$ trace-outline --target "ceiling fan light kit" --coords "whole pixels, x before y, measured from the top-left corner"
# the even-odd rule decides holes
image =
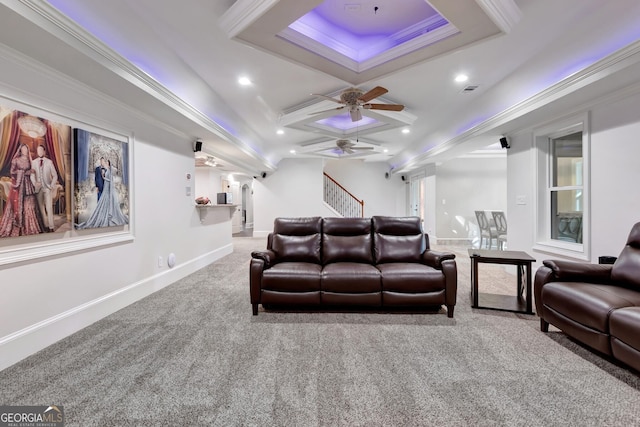
[[[358,151],[363,150],[372,150],[375,148],[368,146],[358,146],[350,140],[346,139],[340,139],[336,141],[336,146],[345,154],[354,154]]]
[[[347,107],[352,121],[355,122],[362,120],[362,116],[361,109],[373,110],[402,111],[405,106],[398,104],[368,103],[369,101],[385,94],[389,91],[385,87],[377,86],[366,92],[357,88],[350,88],[343,91],[340,95],[340,99],[333,98],[322,94],[311,94],[318,97],[343,105],[337,108],[311,113],[312,114],[320,114],[328,111],[341,110]]]

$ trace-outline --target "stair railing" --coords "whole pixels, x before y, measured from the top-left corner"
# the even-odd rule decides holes
[[[324,173],[324,201],[341,215],[344,217],[364,217],[364,201],[357,198],[331,177],[328,174]]]

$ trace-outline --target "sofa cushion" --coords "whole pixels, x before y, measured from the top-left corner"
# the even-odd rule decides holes
[[[629,307],[613,311],[610,316],[610,332],[611,336],[616,338],[635,349],[640,351],[640,307]]]
[[[382,284],[383,291],[390,291],[410,293],[420,293],[444,290],[446,284],[444,275],[441,271],[429,266],[417,263],[387,263],[376,266],[381,271]]]
[[[349,236],[367,235],[371,233],[372,226],[372,222],[371,218],[352,218],[330,217],[328,218],[324,218],[322,222],[322,229],[323,233],[332,235]]]
[[[611,279],[616,282],[621,284],[627,286],[640,290],[640,222],[633,226],[628,238],[626,245],[612,267],[611,274]]]
[[[392,217],[374,216],[372,219],[374,238],[374,260],[376,264],[392,262],[420,262],[422,253],[426,247],[425,238],[420,223],[420,218],[416,217]]]
[[[345,262],[326,264],[322,270],[321,281],[321,290],[324,292],[360,293],[381,292],[381,288],[380,271],[374,266],[369,264]]]
[[[271,248],[275,254],[277,262],[308,262],[320,264],[321,260],[321,239],[322,223],[320,217],[311,217],[307,218],[277,218],[274,222],[274,229],[271,241]]]
[[[371,229],[371,219],[367,218],[324,218],[323,223],[322,256],[324,264],[339,262],[352,262],[373,264]]]
[[[275,254],[278,262],[308,262],[320,264],[321,260],[321,234],[305,236],[292,236],[275,234],[273,237],[273,244],[272,249]]]
[[[397,236],[422,234],[422,229],[420,219],[419,217],[401,217],[379,216],[373,216],[372,219],[373,232],[389,235],[397,235]]]
[[[617,359],[640,371],[640,307],[631,307],[615,310],[610,317],[611,348],[613,356]]]
[[[549,282],[541,289],[541,298],[545,306],[564,316],[592,329],[605,333],[609,333],[609,316],[612,311],[619,308],[640,305],[640,292],[618,286],[577,282]]]
[[[299,292],[320,291],[321,270],[321,266],[315,263],[295,262],[281,262],[268,269],[263,271],[262,283],[261,288],[266,290],[279,291]]]
[[[274,227],[273,234],[280,234],[298,236],[317,234],[322,232],[322,219],[319,217],[303,217],[299,218],[276,218],[274,222]]]

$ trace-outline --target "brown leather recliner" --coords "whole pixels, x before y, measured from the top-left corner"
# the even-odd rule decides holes
[[[629,235],[626,245],[614,264],[592,264],[555,260],[546,260],[536,273],[534,284],[536,310],[541,322],[540,327],[543,332],[547,332],[549,324],[556,326],[566,334],[602,353],[619,360],[640,371],[640,222],[634,225]]]
[[[253,252],[250,267],[250,295],[254,315],[258,314],[258,305],[321,306],[412,307],[416,308],[446,305],[448,316],[453,317],[457,287],[457,271],[453,253],[430,251],[428,237],[422,231],[419,218],[375,216],[371,218],[277,218],[274,223],[274,230],[267,238],[267,250]]]

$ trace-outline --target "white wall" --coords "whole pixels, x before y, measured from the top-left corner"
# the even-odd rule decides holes
[[[267,175],[267,177],[254,180],[253,186],[254,192],[253,202],[254,210],[254,236],[264,236],[273,230],[273,220],[278,217],[335,216],[323,205],[323,161],[319,159],[284,159],[279,163],[276,171]]]
[[[382,215],[404,215],[406,211],[406,185],[397,175],[385,180],[384,174],[388,170],[385,164],[346,160],[326,162],[322,159],[297,159],[285,159],[280,162],[277,170],[263,179],[254,180],[254,236],[264,236],[273,229],[273,221],[278,216],[315,216],[332,217],[336,214],[323,203],[323,171],[325,171],[358,198],[365,200],[365,216]]]
[[[241,180],[241,188],[242,196],[244,201],[243,208],[246,212],[246,220],[245,224],[247,228],[253,229],[254,225],[253,206],[253,181]]]
[[[384,175],[389,169],[388,164],[380,162],[365,162],[357,160],[326,160],[324,171],[344,187],[357,198],[364,201],[364,214],[366,218],[377,215],[401,216],[406,214],[408,180],[403,182],[400,175],[391,175],[387,180]]]
[[[590,258],[591,262],[596,262],[600,255],[618,255],[625,243],[632,225],[640,220],[640,198],[638,194],[640,147],[638,142],[640,133],[640,94],[637,93],[591,108],[591,223],[583,225],[590,228],[592,237]],[[511,138],[511,148],[508,155],[508,191],[509,227],[508,241],[510,249],[527,251],[537,259],[537,266],[545,259],[562,258],[554,254],[532,251],[534,241],[535,201],[535,180],[532,142],[533,136],[531,132],[523,132]],[[527,205],[515,205],[516,195],[524,195],[527,199]]]
[[[3,71],[0,83],[0,94],[46,111],[54,112],[64,118],[72,118],[78,122],[132,136],[133,155],[130,168],[132,172],[133,241],[1,266],[0,299],[0,370],[60,339],[185,276],[232,251],[230,222],[202,225],[194,205],[195,194],[186,195],[186,187],[194,184],[187,181],[186,174],[194,175],[194,160],[190,137],[170,132],[167,127],[107,97],[38,65],[28,58],[18,61],[2,55],[0,50],[0,67]],[[175,253],[178,262],[172,270],[166,266],[168,253]],[[163,256],[164,264],[158,265],[158,256]]]
[[[640,153],[640,92],[610,105],[602,105],[593,109],[591,123],[592,128],[591,143],[591,212],[592,260],[596,261],[599,255],[618,255],[625,243],[632,225],[640,221],[640,191],[638,187],[640,180],[640,168],[638,163]]]
[[[222,178],[221,174],[216,168],[203,167],[195,168],[195,173],[194,198],[202,196],[210,199],[213,204],[216,204],[217,193],[222,192],[221,182]]]
[[[510,148],[507,154],[507,196],[506,203],[509,214],[507,218],[508,225],[507,244],[509,250],[519,250],[524,251],[535,257],[531,250],[533,245],[534,221],[536,217],[535,208],[535,190],[534,151],[532,147],[533,134],[529,131],[510,136]],[[516,204],[516,197],[523,197],[525,204]]]
[[[425,225],[424,223],[425,232],[430,236],[430,242],[434,244],[437,243],[437,219],[435,209],[437,202],[437,184],[436,165],[432,164],[425,167],[424,170],[426,182],[425,183],[425,193],[426,191],[425,200]]]
[[[477,236],[477,222],[475,216],[475,210],[503,210],[508,216],[507,201],[507,162],[506,157],[486,157],[480,158],[464,157],[447,161],[436,167],[436,195],[434,208],[436,215],[436,234],[438,239],[472,239]]]

